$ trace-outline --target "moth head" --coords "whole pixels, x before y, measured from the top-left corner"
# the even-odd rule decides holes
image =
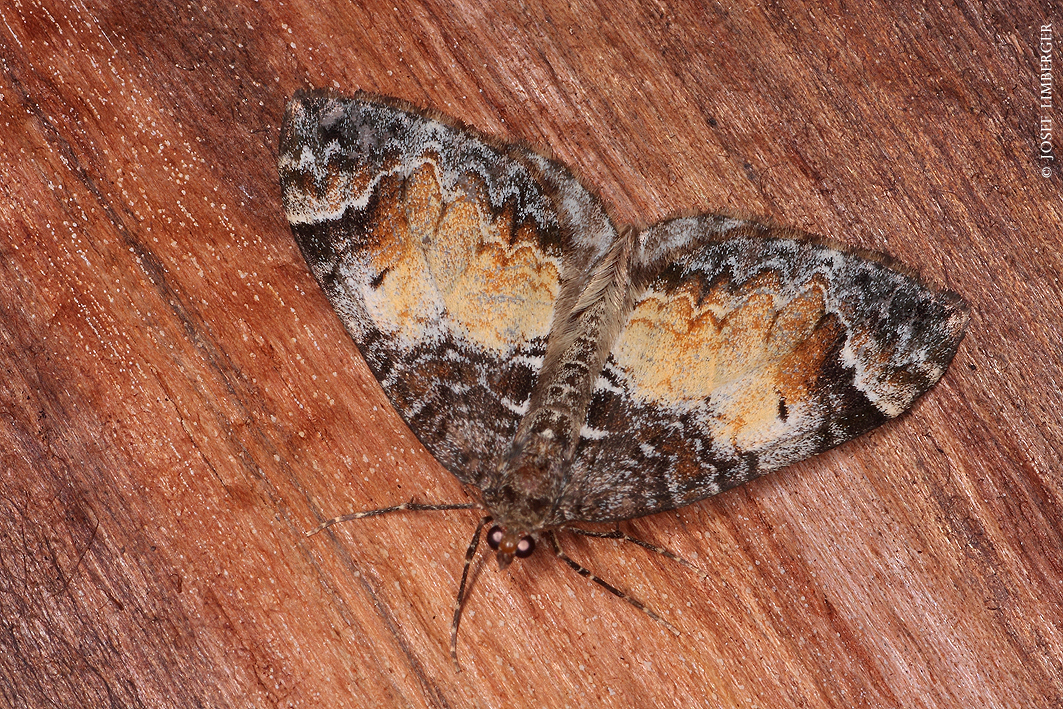
[[[526,558],[534,552],[535,546],[534,538],[528,534],[521,534],[515,531],[506,529],[498,525],[493,525],[487,535],[487,544],[496,552],[500,570],[506,568],[512,561],[514,557],[521,558]]]

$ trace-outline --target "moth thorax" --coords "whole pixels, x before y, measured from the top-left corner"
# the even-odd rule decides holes
[[[494,518],[508,528],[517,529],[536,530],[545,527],[556,497],[551,488],[546,490],[530,489],[518,483],[522,481],[510,479],[497,487],[483,490],[484,503]]]
[[[495,481],[483,489],[483,501],[497,522],[508,529],[535,531],[549,525],[556,501],[562,493],[564,482],[563,465],[558,455],[546,455],[541,451],[524,449],[502,466]]]

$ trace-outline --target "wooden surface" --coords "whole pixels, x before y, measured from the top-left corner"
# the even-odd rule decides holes
[[[0,0],[0,705],[12,707],[277,707],[359,706],[1060,707],[1063,702],[1063,486],[1061,480],[1063,205],[1059,162],[1037,161],[1037,121],[1047,113],[1063,131],[1063,110],[1038,108],[1038,28],[1053,21],[1055,73],[1062,68],[1063,6],[1028,2],[874,5],[552,2],[484,7],[446,2],[311,3]],[[665,614],[683,633],[677,638],[542,553],[501,572],[485,563],[466,609],[460,648],[464,672],[455,675],[448,656],[449,614],[475,513],[429,513],[355,522],[308,540],[301,534],[325,516],[405,501],[463,501],[461,487],[411,438],[389,406],[301,260],[281,210],[275,167],[278,124],[288,95],[308,86],[364,88],[434,107],[490,133],[548,148],[598,188],[619,220],[646,223],[690,209],[755,215],[893,254],[971,301],[972,324],[949,373],[911,414],[831,453],[689,508],[633,522],[625,529],[684,554],[708,573],[707,581],[631,545],[566,537],[568,553]]]

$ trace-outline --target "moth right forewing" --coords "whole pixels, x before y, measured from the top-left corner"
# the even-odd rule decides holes
[[[967,320],[967,307],[956,294],[929,287],[910,274],[889,268],[886,258],[832,246],[806,234],[708,215],[662,223],[641,235],[633,273],[637,299],[598,381],[561,508],[575,519],[599,521],[636,516],[682,506],[833,447],[899,414],[940,378],[961,341]]]

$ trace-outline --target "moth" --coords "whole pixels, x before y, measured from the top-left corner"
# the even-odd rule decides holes
[[[618,595],[623,594],[562,554],[554,533],[561,529],[631,540],[674,557],[622,533],[595,533],[572,526],[580,522],[615,522],[682,507],[831,448],[903,413],[943,376],[964,334],[970,314],[959,294],[929,286],[885,255],[842,247],[797,231],[714,214],[670,219],[641,230],[615,224],[602,201],[563,165],[525,146],[503,143],[450,119],[390,98],[361,93],[348,97],[317,90],[292,97],[283,120],[278,161],[284,208],[304,259],[399,415],[433,456],[464,485],[476,502],[456,505],[403,505],[338,517],[321,525],[398,510],[479,508],[485,510],[466,557],[450,635],[453,658],[468,570],[484,527],[501,568],[531,552],[545,538],[566,563]],[[668,623],[630,597],[629,602]]]

